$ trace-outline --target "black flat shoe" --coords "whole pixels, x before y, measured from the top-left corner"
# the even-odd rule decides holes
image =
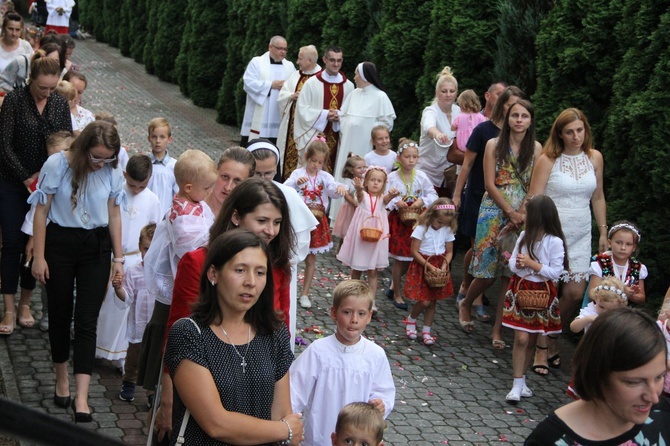
[[[58,407],[64,408],[66,409],[70,406],[71,402],[71,396],[69,395],[64,397],[58,396],[54,391],[53,403]]]
[[[397,308],[403,310],[408,310],[408,304],[405,302],[398,302],[394,300],[393,301],[393,305]]]
[[[71,402],[71,407],[74,413],[74,419],[75,423],[87,423],[92,422],[92,415],[89,413],[80,412],[76,412],[76,408],[75,401],[73,398]]]

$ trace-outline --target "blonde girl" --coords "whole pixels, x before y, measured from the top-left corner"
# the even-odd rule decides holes
[[[589,297],[593,300],[592,290],[600,284],[604,277],[611,276],[618,278],[625,286],[625,290],[628,300],[635,304],[641,304],[645,302],[645,293],[644,282],[648,275],[647,267],[635,258],[640,238],[640,230],[632,223],[626,220],[617,222],[609,229],[607,239],[609,250],[601,254],[596,255],[590,267]]]
[[[628,300],[625,290],[624,283],[617,278],[613,277],[605,277],[599,285],[593,288],[592,293],[594,301],[589,303],[587,306],[581,309],[579,315],[570,323],[570,329],[573,333],[577,333],[583,330],[586,332],[598,316],[609,310],[627,306]],[[568,386],[567,395],[576,400],[581,398],[575,389],[574,380],[571,380]]]
[[[364,158],[366,165],[370,166],[374,165],[384,167],[389,174],[392,171],[398,155],[392,149],[389,128],[383,125],[378,125],[373,128],[371,132],[371,139],[373,150],[367,153]]]
[[[480,112],[481,108],[481,104],[477,95],[473,90],[469,89],[462,92],[458,97],[457,102],[462,112],[452,120],[451,130],[456,132],[457,147],[462,152],[466,152],[466,145],[475,127],[486,120],[486,117]]]
[[[369,166],[365,172],[364,178],[354,178],[354,184],[359,205],[356,209],[340,251],[336,258],[352,269],[352,279],[360,279],[362,271],[367,271],[368,281],[373,297],[376,293],[378,270],[386,268],[388,264],[388,248],[389,244],[388,237],[389,232],[387,212],[383,204],[385,199],[384,192],[386,188],[387,176],[385,169],[380,166]],[[382,230],[381,239],[376,242],[364,241],[359,233],[363,227],[375,227]],[[373,311],[377,310],[373,304]]]
[[[388,185],[389,194],[385,198],[386,206],[389,211],[389,226],[390,236],[389,249],[390,255],[394,260],[392,271],[393,286],[397,285],[395,294],[393,287],[388,290],[387,296],[393,299],[393,305],[402,310],[408,310],[408,305],[403,300],[401,284],[402,276],[406,273],[410,263],[413,259],[411,251],[411,238],[412,228],[401,221],[398,211],[410,207],[419,212],[427,206],[431,205],[438,197],[431,181],[423,171],[415,168],[419,158],[419,151],[417,143],[406,138],[401,138],[399,142],[398,157],[399,169],[389,174]]]
[[[310,252],[305,259],[304,283],[302,293],[299,301],[302,308],[311,308],[311,301],[308,295],[315,269],[316,254],[328,252],[333,245],[326,213],[331,198],[341,198],[346,192],[345,186],[335,181],[332,175],[325,171],[324,168],[329,156],[329,150],[324,136],[321,134],[310,143],[305,152],[303,167],[294,170],[283,185],[295,188],[308,206],[312,211],[319,222],[317,228],[311,231]]]
[[[451,278],[443,288],[430,288],[424,279],[424,269],[430,271],[440,269],[447,272],[453,255],[453,244],[457,227],[456,211],[453,202],[447,198],[439,198],[422,214],[417,222],[411,235],[411,250],[413,258],[408,270],[404,291],[405,296],[418,302],[413,307],[409,316],[405,319],[406,333],[409,339],[417,339],[416,320],[420,314],[424,312],[424,323],[422,331],[422,340],[425,345],[434,345],[435,339],[430,332],[435,313],[437,300],[442,300],[454,294]]]
[[[526,387],[526,371],[530,365],[537,340],[538,334],[557,334],[561,332],[561,322],[556,287],[553,281],[557,280],[564,269],[568,268],[566,244],[556,207],[552,199],[544,195],[538,195],[527,201],[526,208],[526,222],[525,231],[521,232],[509,261],[509,268],[514,274],[509,283],[504,298],[502,325],[513,329],[515,333],[513,351],[513,387],[506,397],[507,402],[516,403],[523,397],[530,397],[533,393]],[[532,310],[521,306],[516,293],[521,290],[549,290],[549,300],[546,308],[542,310]]]
[[[341,205],[333,226],[332,236],[341,237],[340,248],[354,214],[355,210],[358,206],[358,202],[356,196],[356,190],[354,186],[354,178],[364,178],[366,167],[364,159],[357,155],[350,153],[342,172],[343,183],[346,189],[344,196],[344,201]]]

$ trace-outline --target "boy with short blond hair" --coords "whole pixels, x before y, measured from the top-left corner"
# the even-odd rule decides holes
[[[148,186],[160,199],[163,213],[166,213],[171,204],[174,194],[178,192],[174,171],[176,160],[168,154],[168,146],[172,141],[171,126],[168,120],[162,117],[157,117],[150,121],[148,127],[148,140],[151,146],[151,152],[150,156],[153,166],[153,173]]]
[[[337,324],[336,334],[314,341],[295,361],[290,370],[291,399],[294,413],[302,412],[304,416],[305,438],[302,444],[306,446],[327,444],[331,441],[328,432],[334,432],[337,415],[344,406],[352,402],[367,401],[386,418],[394,407],[395,388],[388,360],[383,349],[361,335],[371,318],[374,299],[367,284],[359,280],[349,280],[341,283],[335,288],[331,317]]]
[[[363,402],[357,402],[346,405],[340,412],[337,419],[335,430],[331,435],[332,442],[332,446],[358,445],[383,446],[383,433],[386,427],[386,423],[381,413],[372,404]]]

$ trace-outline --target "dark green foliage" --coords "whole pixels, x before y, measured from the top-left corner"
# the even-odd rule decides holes
[[[288,28],[286,32],[286,36],[289,47],[287,58],[291,60],[296,60],[298,51],[300,47],[311,44],[316,46],[321,52],[322,34],[323,25],[329,16],[329,11],[326,3],[322,0],[288,0]]]
[[[538,138],[544,141],[556,116],[566,107],[576,107],[582,109],[590,122],[597,147],[601,144],[604,119],[611,100],[613,76],[617,71],[624,51],[614,43],[614,28],[622,18],[621,0],[596,0],[592,1],[572,0],[562,0],[557,2],[543,23],[537,38],[537,89],[533,98],[538,118]]]
[[[129,57],[130,55],[131,38],[130,33],[130,2],[135,0],[122,0],[120,10],[119,33],[118,44],[122,55]]]
[[[223,75],[226,71],[226,47],[224,43],[229,36],[229,27],[221,25],[227,24],[228,0],[191,0],[192,6],[192,14],[197,25],[193,30],[188,57],[188,67],[187,88],[194,104],[201,107],[215,108],[218,92],[222,82]]]
[[[146,41],[148,17],[147,4],[149,0],[129,0],[130,33],[131,39],[130,53],[132,58],[139,63],[143,63],[144,49]]]
[[[143,51],[143,62],[147,73],[151,74],[155,74],[155,67],[153,49],[158,26],[158,7],[162,0],[146,0],[147,16],[147,28],[146,39]]]
[[[365,1],[359,0],[325,0],[328,7],[328,13],[323,30],[323,47],[317,47],[321,57],[325,46],[336,44],[342,47],[344,56],[343,70],[349,78],[353,79],[354,71],[358,63],[372,58],[368,50],[368,42],[379,30],[379,21],[381,14],[381,6],[380,1],[370,0]]]
[[[226,70],[223,74],[223,78],[218,95],[216,107],[218,122],[233,125],[237,125],[237,112],[235,95],[238,88],[238,81],[241,89],[241,79],[248,60],[246,60],[242,53],[247,29],[247,0],[230,0],[228,12],[228,35],[225,43],[226,55]]]
[[[79,13],[80,23],[84,26],[87,31],[93,35],[99,40],[103,38],[103,30],[101,26],[102,24],[101,14],[98,12],[102,10],[103,4],[103,0],[80,0],[78,5],[79,7]]]
[[[103,5],[102,14],[100,14],[100,20],[104,25],[103,33],[104,41],[113,46],[118,47],[119,43],[119,28],[121,17],[121,0],[104,0]]]
[[[172,82],[176,81],[176,76],[174,68],[176,59],[180,49],[185,21],[185,12],[188,4],[188,0],[170,0],[168,1],[159,1],[156,7],[157,23],[152,52],[155,73],[161,80]]]
[[[179,86],[182,93],[187,96],[189,95],[187,81],[188,83],[188,55],[190,51],[193,37],[193,30],[195,25],[192,10],[193,1],[188,1],[188,2],[185,14],[185,23],[179,53],[175,61],[175,71],[176,81]]]
[[[446,42],[450,37],[450,33],[445,31],[449,29],[451,24],[453,10],[450,2],[434,1],[430,15],[431,19],[428,31],[428,39],[423,57],[423,71],[422,76],[418,79],[416,87],[416,92],[420,105],[424,105],[433,99],[435,95],[435,87],[437,76],[445,66],[449,65],[455,70],[457,75],[461,72],[454,64],[450,51],[445,51],[445,48],[450,48],[452,44]]]
[[[421,111],[418,99],[414,93],[417,80],[423,72],[423,54],[427,41],[428,23],[424,18],[429,16],[432,6],[432,2],[399,0],[388,0],[383,3],[380,27],[380,32],[372,39],[371,46],[372,61],[376,64],[382,80],[386,87],[386,91],[395,109],[397,117],[393,129],[394,137],[410,136],[418,134]]]
[[[501,80],[511,85],[516,85],[530,96],[534,94],[536,87],[535,63],[536,55],[535,40],[542,21],[547,15],[553,4],[552,0],[498,0],[498,21],[499,33],[496,38],[496,50],[494,58],[494,75],[496,80]]]
[[[667,279],[670,275],[670,231],[667,223],[670,218],[670,210],[664,204],[670,200],[670,153],[667,148],[670,135],[667,117],[670,111],[670,6],[652,1],[626,0],[624,7],[624,20],[617,29],[617,42],[619,47],[628,49],[614,78],[614,95],[605,134],[605,176],[610,179],[611,187],[608,191],[608,223],[621,219],[629,219],[639,225],[642,233],[639,258],[649,268],[649,277],[645,284],[648,299],[652,305],[658,305],[668,286]]]

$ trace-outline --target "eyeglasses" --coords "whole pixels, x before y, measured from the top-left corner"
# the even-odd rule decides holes
[[[254,176],[267,180],[273,180],[276,174],[276,171],[270,171],[268,172],[255,172]]]
[[[285,52],[289,49],[286,47],[279,47],[275,45],[271,45],[271,46],[280,51],[283,51]]]
[[[114,162],[117,158],[118,157],[114,156],[110,158],[95,158],[89,151],[89,157],[91,162],[95,164],[100,163],[108,164]]]

